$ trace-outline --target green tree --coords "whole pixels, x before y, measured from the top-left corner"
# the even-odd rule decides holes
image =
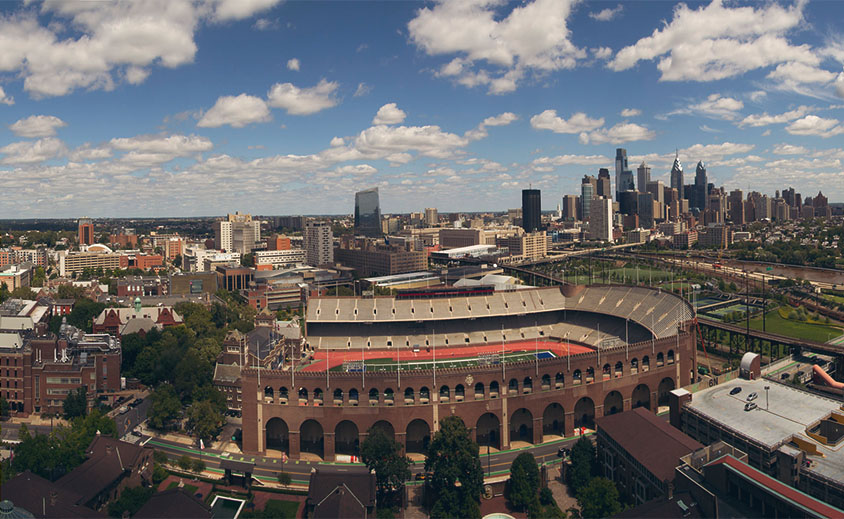
[[[193,403],[188,411],[188,416],[187,429],[190,434],[207,443],[217,435],[222,427],[223,417],[218,408],[209,400],[198,401]]]
[[[181,254],[177,254],[175,258],[172,261],[173,266],[177,268],[181,268],[182,262],[182,258]]]
[[[277,475],[277,479],[280,484],[284,486],[289,486],[292,482],[292,478],[290,474],[286,472],[279,472]]]
[[[109,504],[108,511],[109,516],[114,517],[122,517],[124,512],[128,512],[129,516],[133,515],[138,512],[151,497],[155,493],[155,489],[151,487],[135,487],[131,488],[126,488],[122,491],[119,499]]]
[[[44,267],[38,266],[35,270],[31,284],[31,286],[36,287],[43,287],[44,283],[46,280],[46,272]]]
[[[527,452],[518,455],[510,466],[510,478],[507,486],[505,490],[505,495],[512,505],[518,509],[525,511],[530,507],[538,505],[538,493],[540,479],[540,475],[536,461],[533,455]]]
[[[181,403],[172,385],[168,384],[163,384],[156,388],[150,397],[151,401],[151,405],[148,412],[149,422],[152,427],[156,429],[164,429],[170,422],[178,417],[181,410]]]
[[[429,446],[424,469],[433,474],[428,483],[434,504],[431,510],[431,516],[436,518],[444,517],[480,518],[479,501],[483,484],[483,474],[479,458],[477,443],[471,439],[470,433],[460,418],[456,416],[448,416],[440,421],[440,430],[435,433]]]
[[[182,470],[187,471],[191,470],[193,465],[192,458],[186,454],[184,454],[177,460],[177,464]]]
[[[253,253],[247,253],[249,254],[244,254],[241,258],[241,264],[246,267],[254,267],[255,265],[255,257]]]
[[[105,304],[96,302],[86,298],[76,299],[73,309],[67,319],[68,323],[77,328],[81,329],[90,333],[92,330],[93,319],[101,313],[106,308]]]
[[[10,411],[10,406],[8,402],[4,397],[0,396],[0,416],[5,417],[9,415]]]
[[[158,484],[165,480],[169,474],[167,470],[162,466],[160,464],[156,463],[153,470],[153,483]]]
[[[401,454],[401,445],[386,435],[382,429],[377,427],[371,427],[366,438],[360,448],[361,458],[370,470],[374,470],[376,474],[376,484],[379,502],[387,504],[393,503],[398,498],[406,480],[410,479],[410,460]]]
[[[87,387],[85,386],[80,386],[77,390],[68,394],[63,402],[63,414],[66,419],[71,419],[80,416],[84,417],[87,413],[88,408]]]
[[[571,466],[567,473],[569,479],[568,483],[574,494],[575,494],[589,482],[595,472],[596,456],[594,445],[586,436],[582,436],[573,446],[571,452]]]
[[[196,458],[192,460],[192,470],[197,473],[202,473],[206,468],[206,463],[201,459]]]
[[[608,479],[601,477],[597,477],[591,479],[587,485],[583,487],[577,495],[577,500],[581,510],[582,517],[585,519],[598,519],[613,516],[621,511],[618,491],[614,483]]]
[[[165,464],[169,462],[169,459],[167,455],[164,451],[156,450],[155,450],[153,455],[154,459],[155,462],[161,464]]]

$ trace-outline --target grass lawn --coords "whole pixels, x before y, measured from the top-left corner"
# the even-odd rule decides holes
[[[773,333],[790,337],[824,343],[831,339],[838,337],[844,332],[839,328],[822,324],[810,324],[786,319],[781,316],[777,308],[766,313],[766,331]],[[762,316],[751,318],[750,327],[757,330],[762,330]]]
[[[183,488],[189,494],[194,496],[198,489],[198,487],[193,485],[187,484],[185,484]],[[168,490],[174,488],[178,486],[178,481],[174,481],[169,484],[167,488]]]
[[[264,516],[282,519],[296,519],[297,514],[300,503],[295,501],[280,500],[272,499],[267,501],[264,510]]]
[[[821,297],[830,301],[834,302],[838,304],[844,304],[844,297],[830,294],[823,294]]]

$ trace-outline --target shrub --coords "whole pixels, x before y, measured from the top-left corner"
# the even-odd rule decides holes
[[[177,461],[177,465],[183,470],[187,471],[191,470],[193,465],[192,460],[187,454],[183,454]]]

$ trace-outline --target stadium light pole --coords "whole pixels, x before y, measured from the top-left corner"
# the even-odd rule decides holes
[[[433,362],[433,383],[434,389],[436,393],[435,394],[437,397],[437,402],[439,402],[439,390],[436,383],[436,335],[435,330],[432,330],[432,334]]]
[[[535,321],[535,328],[537,328],[537,333],[535,337],[535,357],[536,371],[536,375],[538,378],[539,374],[538,363],[538,326],[536,320]]]

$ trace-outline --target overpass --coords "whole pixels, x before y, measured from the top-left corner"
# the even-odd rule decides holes
[[[748,334],[747,327],[699,317],[697,318],[704,340],[711,342],[717,342],[717,332],[727,333],[730,347],[736,346],[737,349],[743,348],[747,351],[763,351],[762,346],[766,343],[771,347],[777,345],[786,346],[791,352],[798,353],[808,351],[840,357],[844,356],[844,346],[798,339],[768,332],[750,329]]]

